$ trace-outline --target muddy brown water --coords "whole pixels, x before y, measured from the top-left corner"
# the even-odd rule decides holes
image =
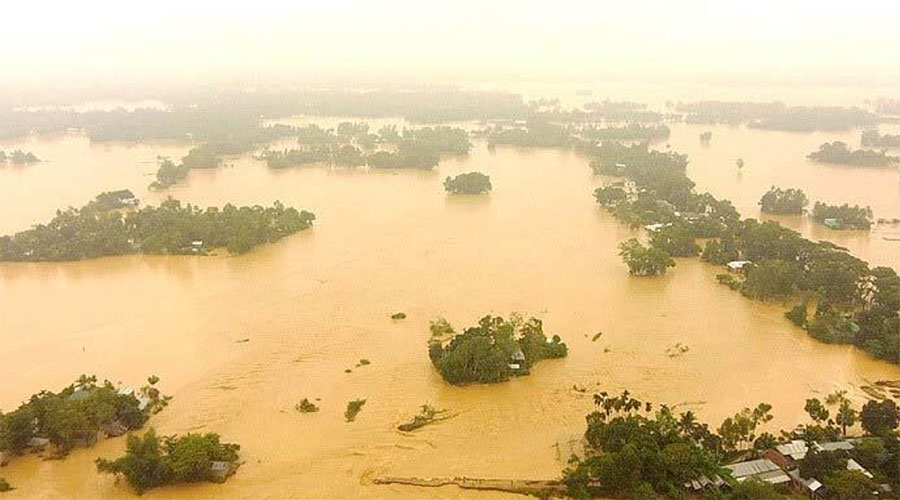
[[[632,279],[616,254],[617,243],[636,234],[597,208],[590,191],[603,181],[591,175],[586,159],[565,151],[488,148],[480,142],[467,158],[445,158],[435,172],[379,172],[311,167],[272,171],[247,156],[228,160],[224,168],[191,172],[188,182],[163,194],[147,192],[157,154],[182,156],[188,145],[91,144],[79,135],[2,144],[5,151],[21,145],[50,161],[26,167],[0,167],[0,233],[9,233],[50,218],[58,206],[81,205],[101,190],[129,187],[146,202],[157,203],[167,194],[202,205],[282,202],[317,213],[316,228],[239,257],[116,257],[81,263],[0,264],[0,408],[10,409],[41,388],[58,389],[85,372],[136,386],[148,375],[157,374],[173,403],[149,423],[163,433],[213,431],[242,446],[243,467],[227,483],[166,487],[146,493],[145,498],[348,498],[507,497],[498,493],[372,485],[374,476],[554,478],[562,468],[556,445],[582,432],[592,390],[630,390],[640,397],[694,411],[713,425],[742,408],[764,400],[775,407],[770,431],[803,422],[803,400],[842,388],[862,402],[861,384],[878,379],[900,379],[900,369],[853,348],[818,343],[784,319],[785,304],[752,302],[714,283],[718,268],[683,258],[669,274],[659,279]],[[900,217],[897,170],[847,170],[810,164],[802,157],[834,134],[795,134],[676,124],[669,144],[692,157],[689,172],[700,188],[732,200],[745,216],[757,215],[756,201],[772,183],[804,187],[812,199],[871,204],[878,217]],[[426,350],[428,320],[442,314],[458,327],[472,325],[482,314],[518,311],[544,318],[547,333],[559,333],[571,346],[568,359],[541,362],[531,375],[501,385],[453,387],[442,382],[429,365]],[[8,498],[123,498],[125,485],[95,473],[93,459],[120,455],[124,437],[73,452],[64,462],[22,457],[0,471],[16,488]],[[869,261],[900,267],[900,250],[873,234],[832,232],[799,219],[785,221],[814,237],[835,240]],[[440,188],[444,176],[477,169],[491,175],[495,191],[486,197],[448,197]],[[394,429],[426,403],[461,413],[456,417],[405,436]],[[347,400],[368,399],[355,422],[346,424],[342,416]],[[303,398],[321,398],[319,413],[299,415],[292,407]],[[690,350],[671,358],[665,351],[679,342]],[[699,145],[699,133],[713,130],[710,147]],[[739,173],[732,163],[742,156],[748,165]],[[403,321],[389,319],[398,310],[409,316]],[[571,389],[574,384],[590,389],[586,395]],[[355,368],[362,357],[373,364]]]

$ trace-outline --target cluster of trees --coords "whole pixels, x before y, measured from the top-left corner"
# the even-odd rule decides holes
[[[833,219],[838,220],[838,229],[853,229],[866,230],[870,229],[873,221],[873,213],[870,207],[849,206],[848,204],[840,205],[830,205],[820,202],[815,202],[812,212],[813,219],[822,224],[828,219]]]
[[[34,153],[24,151],[17,149],[8,154],[0,149],[0,163],[10,162],[14,165],[22,165],[34,163],[41,161]]]
[[[443,126],[408,129],[398,132],[396,126],[383,126],[376,135],[368,133],[369,127],[364,123],[344,122],[338,125],[337,132],[331,129],[325,130],[314,124],[301,129],[298,141],[302,148],[277,151],[264,150],[256,159],[266,160],[268,167],[283,168],[318,162],[351,167],[368,165],[373,168],[388,169],[401,168],[432,169],[438,164],[441,154],[467,154],[471,146],[466,132],[462,129]],[[364,150],[373,150],[381,145],[385,148],[365,154]]]
[[[490,177],[480,172],[471,172],[458,175],[452,178],[448,176],[443,183],[446,191],[452,194],[461,194],[476,195],[490,192],[492,188]]]
[[[156,180],[149,185],[150,189],[160,190],[165,189],[186,179],[190,168],[189,166],[183,163],[177,165],[169,159],[164,157],[157,157],[158,168],[156,174]]]
[[[761,198],[759,204],[763,213],[778,214],[802,214],[809,201],[807,196],[802,190],[793,188],[783,189],[773,186]]]
[[[0,415],[0,451],[16,455],[21,454],[27,449],[32,438],[46,438],[55,448],[58,455],[64,455],[77,445],[92,446],[101,430],[115,436],[128,430],[141,428],[152,412],[163,407],[167,401],[154,386],[159,378],[151,377],[151,384],[141,389],[141,395],[149,400],[144,408],[134,393],[121,393],[109,380],[98,385],[96,376],[82,375],[77,381],[57,393],[47,390],[33,395],[14,411]],[[114,427],[120,427],[120,432],[108,431]]]
[[[878,483],[888,483],[895,489],[900,483],[900,441],[897,429],[900,413],[892,400],[870,401],[858,412],[842,392],[829,395],[825,405],[817,399],[807,400],[806,409],[814,423],[790,432],[782,431],[778,437],[768,432],[760,432],[762,425],[772,420],[771,406],[762,402],[754,408],[747,408],[728,418],[715,430],[697,420],[692,411],[676,414],[670,407],[638,400],[625,391],[620,396],[612,396],[605,392],[594,395],[596,409],[586,416],[586,457],[573,457],[563,474],[568,495],[574,498],[686,498],[684,485],[694,481],[724,479],[726,487],[720,488],[711,483],[701,495],[705,498],[728,499],[778,499],[787,497],[786,492],[759,480],[735,481],[723,466],[731,460],[757,457],[780,443],[799,438],[809,441],[811,450],[799,465],[801,477],[821,480],[837,498],[870,498]],[[870,437],[857,441],[852,452],[826,452],[814,448],[812,441],[833,441],[840,438],[841,431],[858,423]],[[847,457],[853,457],[873,474],[874,480],[847,472]],[[833,420],[826,405],[837,407]]]
[[[594,149],[596,157],[590,164],[595,173],[626,177],[636,185],[626,188],[624,183],[610,185],[597,189],[594,194],[598,202],[618,219],[633,226],[656,224],[656,232],[651,236],[649,249],[636,241],[625,242],[619,250],[634,275],[655,275],[674,265],[671,255],[690,256],[697,252],[692,239],[708,239],[701,254],[703,260],[720,266],[737,259],[753,261],[744,270],[743,277],[730,276],[722,281],[752,299],[785,299],[801,292],[816,304],[814,317],[799,322],[814,337],[829,342],[852,343],[876,356],[900,364],[900,279],[891,268],[873,267],[828,242],[813,242],[773,221],[742,220],[729,201],[717,199],[708,193],[698,194],[693,191],[694,184],[685,174],[687,158],[676,153],[649,150],[646,145],[623,146],[611,142]],[[761,201],[767,211],[798,213],[808,202],[801,191],[773,189]]]
[[[812,160],[824,163],[849,165],[860,166],[885,166],[900,162],[900,157],[890,156],[884,151],[867,150],[863,149],[851,150],[846,143],[839,141],[835,141],[831,143],[825,143],[820,146],[819,150],[809,154],[808,158]]]
[[[571,131],[566,127],[547,121],[532,120],[524,127],[505,127],[498,125],[481,132],[487,139],[489,146],[498,145],[511,145],[525,147],[559,148],[572,146],[574,140]]]
[[[639,123],[631,123],[620,127],[597,127],[593,125],[588,125],[580,128],[578,132],[583,139],[591,141],[638,141],[647,142],[667,139],[670,134],[670,128],[663,124],[655,125],[643,125]]]
[[[152,427],[143,436],[129,435],[125,455],[113,460],[98,458],[96,462],[97,470],[102,473],[122,474],[139,495],[150,489],[171,484],[208,481],[221,482],[237,467],[238,463],[240,446],[232,443],[222,443],[218,434],[213,433],[201,434],[189,433],[183,436],[158,436]],[[224,463],[227,470],[221,471],[214,468],[214,462]]]
[[[655,276],[664,274],[669,267],[675,267],[675,262],[667,251],[654,245],[647,247],[643,246],[637,239],[632,238],[619,245],[619,254],[628,267],[630,274],[637,276]]]
[[[887,134],[882,135],[876,130],[868,130],[861,133],[861,146],[866,147],[877,147],[881,148],[900,147],[900,134],[893,135]]]
[[[227,203],[223,208],[211,207],[206,210],[169,198],[157,207],[149,206],[132,211],[105,210],[93,202],[80,209],[71,208],[60,212],[47,224],[40,224],[12,236],[0,236],[0,261],[65,261],[134,253],[155,254],[172,254],[205,253],[211,249],[224,247],[232,254],[244,253],[259,245],[276,241],[286,236],[310,228],[315,218],[312,213],[287,207],[276,201],[272,207],[251,206],[237,207]]]
[[[749,297],[762,300],[783,299],[802,294],[815,305],[815,312],[809,319],[806,307],[796,308],[789,313],[792,320],[819,340],[835,343],[851,343],[876,356],[900,364],[900,278],[893,269],[882,267],[871,268],[863,261],[828,242],[812,242],[772,221],[762,223],[748,218],[727,235],[707,243],[702,259],[719,265],[740,258],[754,262],[744,268],[744,278],[733,282],[731,286]]]
[[[432,337],[429,343],[429,355],[432,362],[445,381],[454,384],[503,382],[515,375],[527,374],[534,364],[543,359],[566,357],[568,350],[557,334],[549,339],[545,336],[541,320],[534,318],[526,320],[514,312],[508,321],[501,317],[488,315],[480,319],[477,326],[465,329],[461,334],[453,335],[453,329],[444,319],[432,323]]]

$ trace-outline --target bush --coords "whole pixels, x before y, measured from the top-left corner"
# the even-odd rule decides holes
[[[455,178],[447,177],[444,182],[444,187],[446,191],[452,194],[463,194],[474,195],[486,193],[492,190],[492,185],[489,176],[478,172],[458,174]]]

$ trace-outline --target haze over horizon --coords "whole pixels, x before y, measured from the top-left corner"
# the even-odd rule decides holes
[[[586,82],[599,80],[665,82],[673,79],[716,84],[838,85],[900,87],[900,64],[890,58],[889,49],[899,44],[896,20],[900,18],[899,3],[867,1],[853,3],[852,9],[842,2],[717,2],[698,0],[677,3],[647,0],[633,3],[503,1],[487,3],[466,0],[439,4],[399,0],[380,2],[293,2],[261,1],[239,6],[207,1],[185,3],[165,0],[139,10],[129,3],[91,1],[88,5],[65,2],[17,3],[6,7],[8,23],[0,34],[0,44],[16,49],[0,52],[5,84],[10,87],[138,84],[150,79],[155,84],[304,81],[352,81],[420,83],[478,81],[540,82],[567,79]]]

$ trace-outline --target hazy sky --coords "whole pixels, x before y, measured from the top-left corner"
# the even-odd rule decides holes
[[[5,82],[84,82],[135,81],[153,76],[154,81],[190,81],[229,77],[253,79],[344,78],[364,80],[595,79],[599,78],[638,79],[699,78],[718,81],[739,78],[767,81],[851,81],[900,86],[900,1],[675,1],[484,1],[452,0],[433,3],[425,0],[282,2],[259,0],[240,2],[178,0],[56,2],[15,0],[4,3],[0,45],[0,71]]]

